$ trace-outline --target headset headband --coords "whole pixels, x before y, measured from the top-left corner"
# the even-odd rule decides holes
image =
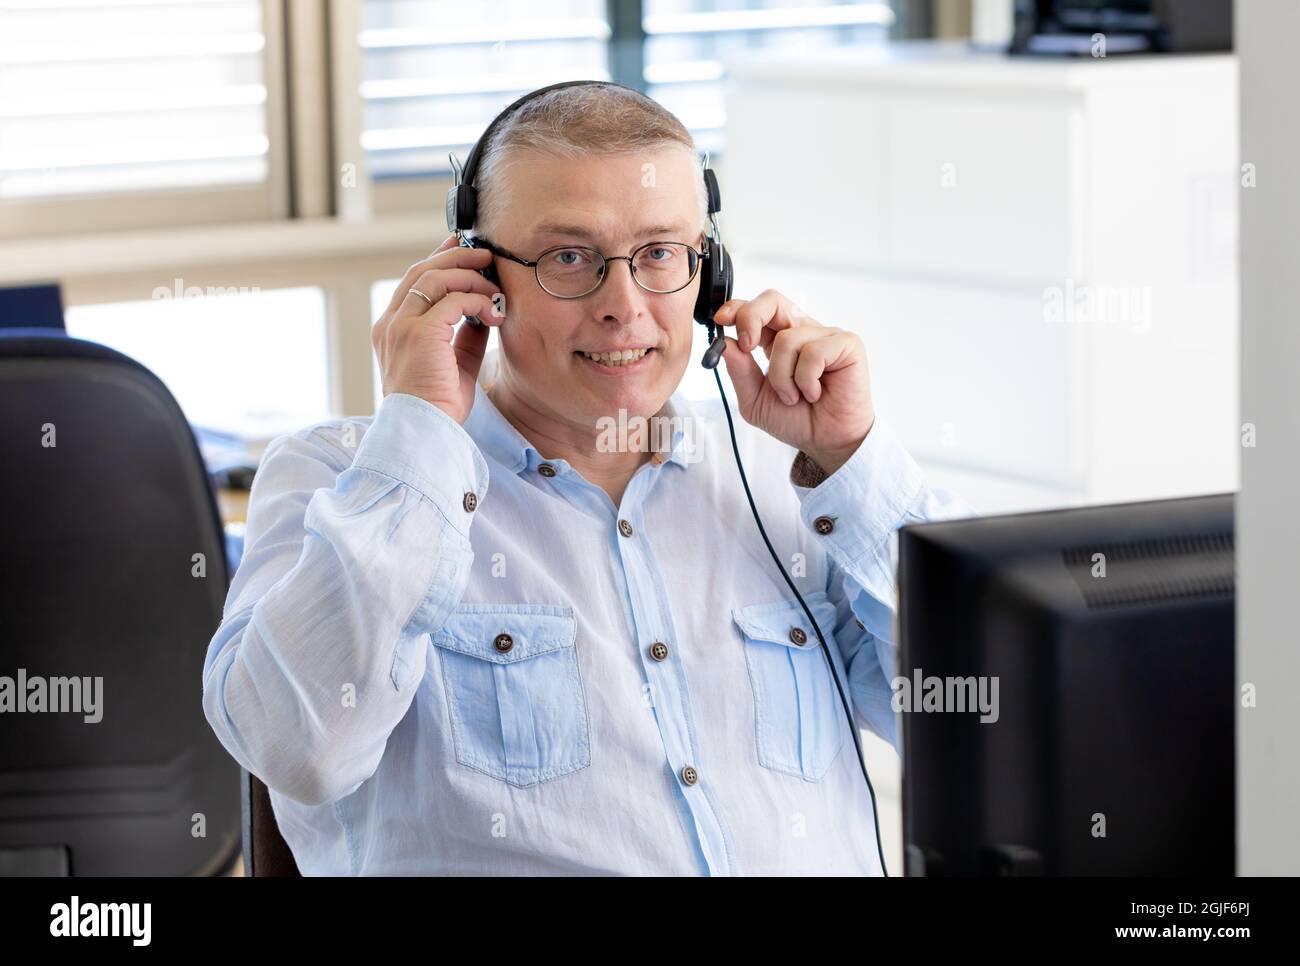
[[[593,86],[614,87],[640,94],[641,92],[613,82],[590,80],[574,80],[556,83],[526,93],[508,105],[494,118],[471,148],[463,166],[457,171],[454,157],[452,161],[455,183],[447,193],[446,213],[448,229],[454,232],[472,229],[477,213],[477,191],[474,183],[482,155],[492,136],[504,121],[528,101],[554,90],[577,86]],[[704,172],[707,200],[707,213],[712,218],[720,209],[720,192],[714,172],[707,167],[707,156]]]

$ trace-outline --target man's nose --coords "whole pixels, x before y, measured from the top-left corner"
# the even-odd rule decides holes
[[[604,272],[605,276],[595,293],[598,300],[598,308],[602,315],[620,318],[630,318],[643,308],[647,293],[637,284],[632,275],[632,264],[629,256],[607,258]],[[624,263],[622,267],[615,267],[618,262]]]

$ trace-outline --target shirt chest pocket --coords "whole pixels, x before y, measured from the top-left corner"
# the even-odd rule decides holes
[[[844,743],[846,722],[826,656],[814,629],[798,600],[790,599],[733,609],[733,616],[742,636],[755,701],[757,750],[760,765],[810,781],[820,781]],[[836,610],[823,590],[804,596],[830,646],[834,646],[833,631]]]
[[[520,788],[562,777],[590,764],[590,727],[576,653],[576,622],[569,606],[533,604],[461,604],[443,627],[430,636],[439,660],[447,700],[456,759],[461,764]]]

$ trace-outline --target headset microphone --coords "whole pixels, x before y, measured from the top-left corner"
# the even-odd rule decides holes
[[[713,371],[727,419],[733,451],[743,487],[763,541],[787,584],[798,600],[816,633],[848,721],[859,763],[871,800],[878,853],[882,873],[887,876],[875,791],[866,768],[858,730],[826,640],[811,610],[786,571],[763,526],[744,471],[732,416],[717,366],[725,350],[725,335],[714,320],[714,315],[732,296],[734,276],[731,258],[721,240],[716,217],[721,208],[720,192],[716,175],[709,166],[706,154],[703,167],[710,230],[705,240],[700,269],[700,287],[693,310],[693,318],[705,327],[710,345],[701,360],[702,366]],[[447,193],[446,212],[448,228],[458,234],[463,247],[477,247],[463,235],[473,226],[477,212],[477,193],[474,184],[481,155],[491,136],[504,120],[526,102],[552,90],[581,85],[621,87],[609,82],[579,80],[557,83],[527,93],[510,104],[490,123],[468,154],[463,169],[457,170],[453,158],[454,185]],[[490,267],[481,274],[497,283]]]

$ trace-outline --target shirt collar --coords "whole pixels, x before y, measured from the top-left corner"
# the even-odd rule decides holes
[[[535,471],[540,464],[549,463],[559,472],[569,469],[569,464],[563,459],[545,459],[535,446],[510,423],[491,400],[486,391],[495,379],[498,349],[493,349],[485,356],[475,388],[475,401],[464,428],[484,453],[516,474],[526,469]],[[686,468],[693,459],[692,446],[698,446],[698,441],[688,438],[683,428],[686,422],[697,418],[689,400],[678,391],[673,393],[659,414],[671,419],[672,439],[669,454],[665,461]]]

